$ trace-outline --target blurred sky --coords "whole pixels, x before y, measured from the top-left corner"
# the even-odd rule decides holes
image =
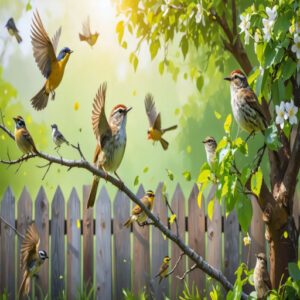
[[[86,157],[92,159],[95,143],[90,120],[93,99],[101,82],[107,81],[108,87],[106,107],[108,112],[116,103],[123,103],[134,108],[128,115],[127,132],[127,146],[124,159],[118,172],[125,183],[132,187],[136,175],[140,175],[140,182],[144,183],[146,189],[155,189],[159,181],[166,181],[172,194],[175,183],[168,180],[166,169],[170,169],[174,173],[176,182],[180,181],[185,191],[191,191],[192,182],[186,182],[181,173],[188,170],[192,164],[197,171],[205,159],[203,155],[196,161],[187,164],[185,159],[188,154],[184,151],[189,143],[179,145],[177,138],[178,133],[182,128],[165,135],[170,144],[169,151],[163,151],[159,144],[154,145],[146,139],[148,121],[144,109],[144,97],[147,92],[153,93],[157,108],[162,113],[162,126],[169,126],[179,122],[174,110],[181,107],[188,101],[188,97],[196,91],[195,84],[181,76],[175,83],[169,74],[160,77],[157,66],[163,54],[159,54],[157,60],[151,61],[146,44],[141,49],[138,69],[136,74],[129,62],[130,50],[134,49],[137,40],[129,37],[129,49],[125,50],[119,46],[115,29],[117,21],[115,8],[110,0],[90,0],[86,1],[72,0],[31,1],[32,10],[26,12],[24,8],[28,1],[15,1],[1,0],[0,8],[0,36],[8,41],[4,59],[4,78],[15,86],[18,91],[17,101],[22,103],[32,120],[46,125],[48,131],[43,134],[43,138],[35,139],[36,144],[44,149],[43,151],[55,154],[52,143],[50,125],[56,123],[65,136],[73,143],[79,142]],[[67,46],[74,51],[67,65],[62,82],[56,92],[55,101],[51,101],[45,110],[38,112],[31,107],[29,99],[42,87],[44,80],[33,58],[30,36],[30,28],[33,11],[37,8],[49,36],[53,36],[58,27],[63,26],[58,49]],[[60,183],[67,197],[74,185],[80,192],[82,184],[91,184],[92,176],[83,170],[72,170],[68,173],[64,167],[52,167],[45,180],[41,180],[44,171],[33,167],[38,164],[36,160],[35,164],[23,164],[19,175],[12,175],[11,184],[19,195],[23,186],[27,185],[32,193],[36,194],[41,184],[45,185],[51,196],[55,187]],[[98,31],[100,35],[97,44],[92,48],[87,44],[79,41],[78,34],[86,17],[90,16],[92,31]],[[7,19],[13,15],[24,41],[19,45],[8,36],[4,26]],[[78,157],[73,149],[63,146],[60,152],[63,156],[69,158]],[[207,134],[203,133],[199,123],[199,135],[192,137],[201,141]],[[37,180],[30,180],[30,174],[38,174]],[[75,102],[79,102],[79,108],[76,112],[73,107]],[[143,173],[144,167],[149,167],[149,172]],[[5,176],[6,171],[2,167],[1,172]],[[6,188],[0,184],[1,192]],[[114,193],[116,189],[109,190]]]

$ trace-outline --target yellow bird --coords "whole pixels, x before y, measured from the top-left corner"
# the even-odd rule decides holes
[[[171,258],[169,256],[165,256],[163,259],[163,261],[160,267],[159,273],[154,277],[161,277],[159,278],[159,282],[160,284],[162,280],[167,276]]]
[[[19,116],[12,118],[15,122],[15,130],[14,134],[16,143],[19,149],[25,154],[36,153],[38,152],[35,145],[33,140],[29,132],[26,127],[26,125],[24,119],[20,116]]]
[[[79,37],[80,41],[86,41],[91,47],[94,46],[97,41],[99,34],[100,33],[96,32],[93,35],[91,32],[90,23],[90,19],[88,16],[87,19],[82,25],[82,30],[83,34],[79,33]]]
[[[150,127],[147,132],[148,134],[148,139],[155,141],[159,141],[161,144],[164,150],[167,150],[168,148],[169,143],[164,139],[162,137],[165,132],[173,130],[177,128],[177,125],[172,126],[164,129],[161,128],[161,118],[160,113],[156,113],[155,103],[151,94],[147,94],[145,98],[145,105],[146,113],[148,117]]]
[[[54,100],[55,96],[55,90],[59,85],[63,77],[64,73],[65,67],[69,59],[70,55],[73,51],[66,47],[63,48],[56,58],[56,51],[61,33],[61,26],[57,31],[51,41],[44,27],[42,21],[39,15],[38,11],[35,12],[32,24],[31,38],[35,60],[43,76],[47,79],[44,85],[40,91],[31,99],[31,103],[33,107],[37,110],[43,110],[47,105],[50,92],[52,96],[51,99]]]
[[[132,210],[132,214],[129,219],[125,222],[123,226],[129,228],[132,223],[136,221],[141,225],[147,220],[147,216],[146,214],[139,205],[136,205]],[[152,210],[154,203],[155,195],[153,191],[149,190],[148,190],[141,200],[142,203],[150,210]]]
[[[23,274],[22,281],[19,291],[19,295],[20,299],[23,295],[28,295],[30,290],[30,282],[32,277],[39,272],[41,266],[45,261],[48,257],[47,252],[43,250],[39,250],[40,240],[38,232],[36,227],[33,222],[28,228],[24,239],[21,246],[21,251],[20,264],[21,270]]]

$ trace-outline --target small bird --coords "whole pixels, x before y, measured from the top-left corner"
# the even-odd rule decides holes
[[[36,148],[35,144],[29,132],[26,127],[24,119],[20,116],[19,116],[12,118],[15,122],[15,129],[14,134],[16,143],[18,147],[23,153],[24,154],[36,153],[38,152]]]
[[[86,41],[91,47],[94,46],[97,41],[99,34],[100,33],[96,32],[93,35],[91,32],[90,23],[90,19],[88,16],[87,19],[82,25],[82,30],[83,34],[79,33],[79,37],[80,41]]]
[[[42,21],[39,15],[38,11],[35,12],[32,24],[31,36],[31,40],[33,48],[33,52],[35,60],[43,76],[47,79],[44,85],[40,91],[31,99],[31,103],[33,107],[37,110],[43,110],[47,105],[50,92],[52,96],[51,99],[54,100],[55,96],[55,90],[59,85],[63,77],[65,68],[70,56],[73,51],[66,47],[63,48],[56,58],[56,51],[61,33],[61,26],[57,31],[51,41],[47,33],[44,28]]]
[[[13,18],[10,18],[7,22],[5,26],[6,27],[8,31],[11,36],[15,36],[16,39],[18,43],[21,43],[22,41],[22,39],[20,35],[19,36],[19,31],[16,26],[15,22]]]
[[[265,117],[260,106],[256,95],[249,85],[246,77],[241,70],[236,70],[231,72],[230,76],[223,79],[230,81],[231,99],[231,105],[234,117],[239,126],[246,131],[250,133],[253,133],[257,131],[263,131],[267,126],[267,122]]]
[[[171,258],[169,256],[165,256],[163,259],[163,261],[160,267],[159,273],[155,276],[156,277],[154,278],[159,277],[159,282],[160,284],[162,280],[167,276]]]
[[[30,290],[30,284],[31,278],[39,272],[41,266],[45,261],[48,257],[47,252],[43,250],[39,250],[40,240],[38,232],[34,222],[28,228],[24,239],[21,246],[20,262],[21,272],[23,273],[22,282],[19,291],[19,297],[22,297],[24,295],[28,295]]]
[[[272,287],[269,275],[267,268],[267,262],[266,255],[263,253],[258,253],[260,254],[256,255],[257,258],[253,276],[255,289],[257,293],[257,298],[260,299],[267,299],[268,291],[272,289]]]
[[[212,168],[212,166],[214,163],[216,159],[216,153],[217,143],[213,136],[208,136],[202,141],[204,145],[206,153],[207,161],[210,167]]]
[[[99,89],[94,100],[92,114],[92,123],[93,129],[97,142],[93,161],[97,168],[101,169],[105,172],[112,172],[121,180],[116,172],[122,161],[126,146],[126,133],[127,113],[132,109],[131,107],[127,108],[125,105],[121,104],[116,105],[111,111],[109,119],[107,120],[105,112],[105,103],[107,84],[103,83]],[[87,208],[93,207],[99,182],[99,177],[94,175],[92,186],[87,205]]]
[[[58,126],[56,124],[52,124],[51,126],[52,130],[52,137],[53,141],[56,145],[55,149],[61,148],[60,147],[63,143],[67,143],[65,144],[69,145],[69,143],[65,138],[62,133],[58,130]]]
[[[156,113],[155,103],[151,94],[147,94],[145,98],[145,105],[146,113],[148,117],[150,127],[147,132],[148,136],[148,139],[155,141],[159,141],[161,144],[164,150],[167,150],[169,144],[166,140],[162,138],[162,136],[165,132],[173,130],[177,128],[177,125],[172,126],[164,129],[161,128],[161,118],[160,113]]]
[[[147,220],[147,215],[139,205],[135,205],[133,209],[132,210],[132,214],[128,220],[123,224],[123,226],[129,228],[132,223],[136,221],[141,225]],[[155,195],[153,191],[152,190],[148,190],[144,196],[142,197],[141,202],[151,211],[153,207],[154,203]]]

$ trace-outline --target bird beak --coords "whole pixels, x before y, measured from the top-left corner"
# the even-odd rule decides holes
[[[231,78],[229,77],[225,77],[224,80],[231,81]]]
[[[18,119],[14,117],[13,116],[13,119],[16,123]]]
[[[74,52],[73,50],[70,50],[70,54]]]
[[[132,109],[132,108],[133,107],[129,107],[128,109],[127,107],[126,114]]]

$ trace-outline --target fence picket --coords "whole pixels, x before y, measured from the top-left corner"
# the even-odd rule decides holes
[[[5,224],[1,222],[1,241],[0,245],[1,249],[1,262],[0,271],[1,275],[0,286],[1,288],[0,293],[3,293],[5,289],[8,295],[8,299],[15,299],[16,288],[15,283],[15,236],[15,232],[9,227]],[[12,191],[9,186],[6,191],[2,200],[1,207],[1,217],[7,222],[13,226],[15,226],[15,198]]]
[[[43,187],[41,187],[36,198],[35,203],[35,221],[40,237],[40,248],[46,250],[48,254],[50,253],[49,244],[49,205],[47,197],[45,191]],[[38,279],[37,277],[35,281],[36,285],[36,293],[39,299],[44,299],[49,293],[49,260],[46,260],[43,265],[40,269]]]
[[[172,200],[172,204],[171,205],[173,210],[176,215],[178,226],[178,234],[184,241],[185,233],[185,199],[179,184],[177,184]],[[171,283],[171,299],[177,299],[183,290],[184,286],[183,281],[176,278],[176,275],[182,276],[182,275],[186,270],[186,258],[184,255],[176,268],[174,273],[172,274]],[[171,248],[172,258],[171,262],[173,267],[182,252],[176,244],[172,243]],[[172,231],[176,233],[176,225],[174,221],[171,225]]]
[[[152,279],[159,271],[160,266],[164,257],[164,256],[168,255],[168,242],[163,236],[161,232],[155,227],[151,225],[152,231]],[[162,195],[163,183],[159,183],[158,187],[155,194],[156,194],[154,206],[153,211],[154,215],[159,216],[160,220],[163,224],[167,225],[168,221],[167,214],[167,209],[166,205],[165,200]],[[160,285],[158,278],[151,280],[151,287],[154,291],[155,299],[160,300],[165,299],[165,295],[169,295],[169,278],[162,281]]]
[[[96,270],[96,299],[103,299],[108,300],[112,299],[112,269],[111,228],[111,205],[109,196],[105,187],[103,186],[99,196],[96,203],[96,266],[100,266]]]
[[[65,283],[64,285],[65,277],[64,279],[65,253],[64,230],[65,204],[63,195],[59,185],[56,191],[52,202],[51,225],[51,254],[50,258],[51,266],[51,284],[52,282],[51,291],[51,299],[58,299],[64,289]]]
[[[77,194],[75,188],[73,188],[67,205],[67,299],[76,299],[78,293],[81,289],[81,236],[80,213],[80,201]]]
[[[130,211],[130,201],[126,195],[120,191],[118,191],[114,203],[114,221],[113,225],[114,231],[114,274],[115,292],[114,299],[120,300],[124,298],[123,296],[122,289],[131,289],[131,267],[130,244],[130,229],[125,228],[123,225],[127,219],[129,215]]]

